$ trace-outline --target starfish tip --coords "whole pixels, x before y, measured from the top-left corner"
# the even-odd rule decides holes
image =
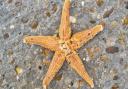
[[[25,37],[23,40],[23,43],[27,43]]]
[[[94,88],[94,83],[92,78],[91,81],[89,83],[90,87],[93,88]]]
[[[91,88],[94,88],[94,84],[93,85],[92,83]]]
[[[47,89],[47,86],[45,85],[43,85],[43,89]]]
[[[97,25],[97,29],[98,27],[100,31],[103,31],[103,25]]]
[[[101,31],[103,30],[103,25],[100,25]]]

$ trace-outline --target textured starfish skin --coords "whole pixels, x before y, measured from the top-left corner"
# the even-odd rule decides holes
[[[91,88],[95,87],[92,79],[87,72],[83,64],[78,55],[75,51],[76,50],[82,46],[82,45],[86,43],[99,33],[99,32],[103,30],[103,26],[101,25],[97,25],[94,27],[87,30],[82,31],[77,33],[72,36],[71,35],[70,18],[69,20],[70,14],[70,0],[65,0],[64,6],[63,7],[61,21],[59,31],[59,37],[49,36],[30,36],[26,37],[23,39],[24,43],[40,45],[41,46],[49,49],[56,52],[55,53],[52,62],[51,62],[48,70],[45,77],[44,77],[43,81],[43,85],[44,89],[46,89],[49,84],[59,70],[62,66],[65,60],[69,63],[72,68],[90,85]]]

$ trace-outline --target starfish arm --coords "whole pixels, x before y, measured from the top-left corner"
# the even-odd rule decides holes
[[[81,60],[75,51],[73,52],[66,57],[66,59],[69,63],[72,68],[75,69],[76,72],[88,83],[91,87],[92,89],[94,86],[93,81],[90,77],[86,71],[86,69],[85,69],[83,64]]]
[[[39,45],[43,47],[47,48],[53,51],[57,50],[58,48],[58,44],[59,46],[58,42],[58,38],[57,37],[49,36],[28,36],[24,38],[23,41],[24,43],[33,44]]]
[[[60,39],[64,40],[68,40],[70,38],[71,34],[70,20],[70,14],[69,16],[70,12],[69,10],[70,8],[70,0],[65,0],[65,1],[62,12],[61,21],[59,29],[59,35]]]
[[[72,46],[75,50],[79,48],[85,43],[92,39],[94,37],[100,32],[103,30],[103,26],[101,25],[96,25],[96,26],[90,29],[82,31],[83,32],[79,32],[73,35],[71,39],[72,45]]]
[[[46,89],[49,84],[54,77],[55,75],[59,70],[62,66],[65,60],[65,57],[62,52],[58,51],[56,51],[52,61],[49,67],[48,72],[47,72],[45,77],[43,81],[43,85],[44,89]]]

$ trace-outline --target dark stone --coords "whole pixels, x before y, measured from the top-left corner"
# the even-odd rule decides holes
[[[6,2],[11,3],[12,3],[13,0],[9,0]]]
[[[42,66],[38,66],[38,69],[41,70],[42,68]]]
[[[19,32],[19,35],[21,35],[21,32]]]
[[[109,17],[112,13],[114,9],[113,6],[112,8],[104,13],[103,18],[105,18]]]
[[[94,20],[90,20],[91,25],[92,24],[95,24],[97,22]]]
[[[118,74],[117,76],[116,74],[113,78],[113,80],[118,80],[119,78]]]
[[[46,16],[49,17],[51,16],[51,13],[50,12],[46,12]]]
[[[128,2],[124,3],[126,4],[125,8],[128,9]]]
[[[0,82],[0,86],[2,86],[3,80],[1,77]]]
[[[17,1],[15,4],[16,7],[18,7],[22,5],[22,2],[21,1]]]
[[[102,38],[102,39],[106,44],[106,38]]]
[[[118,62],[122,65],[123,65],[124,59],[122,58],[120,58],[120,62]]]
[[[104,4],[104,0],[96,0],[96,2],[98,6],[102,6]]]
[[[9,84],[5,85],[8,87],[9,87]]]
[[[54,14],[57,10],[57,4],[53,3],[55,4],[52,4],[53,7],[52,10]]]
[[[2,60],[0,58],[0,64],[2,64]]]
[[[70,84],[72,87],[74,83],[73,82],[72,80]]]
[[[28,22],[28,18],[27,17],[23,17],[21,20],[21,22],[26,23]]]
[[[32,29],[36,29],[38,25],[38,22],[35,20],[33,20],[30,25]]]
[[[109,67],[106,65],[103,67],[107,69]]]
[[[9,38],[9,34],[7,33],[5,33],[3,37],[5,38],[3,39],[5,39]]]
[[[54,77],[54,80],[60,81],[62,78],[62,73],[58,74]]]
[[[114,46],[109,46],[111,47],[106,48],[106,52],[112,54],[119,52],[119,48]]]
[[[119,85],[118,84],[114,84],[111,88],[112,89],[119,89]]]

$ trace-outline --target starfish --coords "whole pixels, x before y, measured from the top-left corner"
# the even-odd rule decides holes
[[[65,0],[62,12],[61,20],[59,30],[59,37],[51,36],[30,36],[24,37],[23,41],[24,43],[40,45],[41,46],[55,52],[55,53],[51,62],[48,70],[43,80],[43,84],[42,84],[45,89],[47,88],[51,81],[55,76],[58,71],[59,71],[63,64],[65,60],[66,60],[73,69],[89,84],[92,89],[94,86],[93,80],[89,75],[86,70],[83,63],[82,62],[76,51],[76,50],[82,46],[97,35],[97,34],[103,30],[103,26],[101,25],[96,25],[95,27],[84,30],[80,32],[76,33],[73,35],[71,35],[70,17],[70,0]]]

